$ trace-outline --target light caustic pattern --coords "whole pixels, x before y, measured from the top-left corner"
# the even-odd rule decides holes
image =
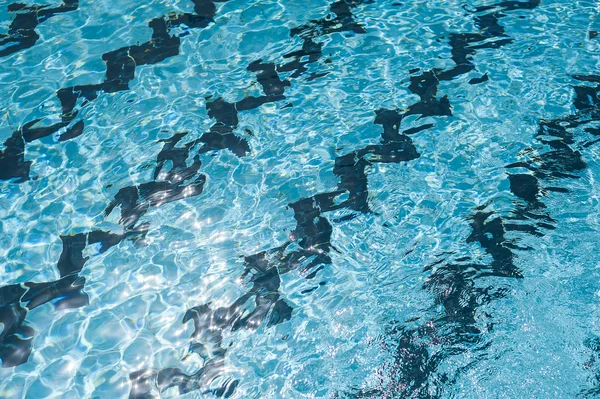
[[[600,394],[600,337],[595,320],[598,213],[596,157],[600,132],[600,76],[595,74],[598,45],[594,2],[506,1],[389,2],[354,0],[296,2],[217,0],[180,0],[141,4],[73,1],[0,5],[7,11],[0,46],[4,117],[0,134],[0,207],[2,283],[0,290],[0,396],[20,398],[173,397],[291,398],[592,397]]]

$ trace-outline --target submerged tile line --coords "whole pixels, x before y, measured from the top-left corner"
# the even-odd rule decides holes
[[[539,144],[535,147],[526,149],[520,154],[523,160],[506,166],[511,192],[522,201],[522,206],[515,211],[512,218],[521,221],[514,230],[521,231],[537,236],[544,236],[543,230],[554,230],[558,223],[549,212],[543,200],[546,197],[558,198],[571,190],[561,185],[566,181],[579,179],[588,166],[583,154],[586,149],[599,142],[600,130],[600,75],[582,75],[576,74],[571,77],[581,84],[572,86],[574,94],[573,103],[576,113],[554,119],[541,121],[534,137]],[[597,363],[597,357],[600,340],[597,336],[592,336],[583,343],[592,353],[590,361],[583,366],[590,369]],[[594,386],[582,389],[578,396],[587,397],[600,395],[600,374],[596,365],[594,372]],[[591,87],[586,84],[596,84]]]
[[[480,351],[485,352],[493,342],[482,341],[482,331],[477,327],[476,312],[483,305],[507,296],[506,289],[491,286],[476,287],[475,280],[486,277],[499,277],[522,278],[522,273],[514,263],[514,250],[530,250],[534,248],[518,246],[518,239],[507,239],[506,232],[514,232],[539,237],[545,236],[545,231],[556,229],[557,222],[548,211],[543,199],[553,193],[565,194],[570,191],[560,183],[570,179],[578,179],[587,166],[581,152],[598,142],[600,115],[599,84],[593,87],[585,85],[574,85],[573,105],[578,112],[564,117],[540,121],[535,137],[539,144],[537,148],[527,148],[519,155],[523,160],[505,166],[511,193],[515,196],[514,207],[508,215],[499,215],[494,211],[485,210],[492,204],[483,205],[470,217],[472,233],[465,242],[478,242],[493,261],[488,264],[464,263],[465,257],[458,263],[441,260],[424,268],[430,273],[423,287],[436,295],[434,307],[441,305],[445,311],[444,315],[416,328],[408,328],[399,323],[391,328],[390,335],[397,336],[394,363],[387,366],[391,376],[389,386],[376,389],[362,390],[342,397],[369,398],[396,391],[411,397],[440,397],[444,391],[443,385],[447,386],[456,381],[457,376],[441,375],[434,382],[430,379],[441,363],[450,356],[466,351],[465,346],[475,347]],[[504,2],[474,10],[483,11],[501,7],[503,11],[534,8],[535,3]],[[572,75],[575,80],[591,83],[600,83],[600,77],[593,75]],[[598,352],[598,338],[590,338],[586,343],[591,350]],[[596,387],[581,391],[582,396],[599,394],[600,390]],[[486,328],[492,329],[494,323],[490,322]],[[495,27],[495,32],[504,32]]]
[[[385,339],[392,342],[392,362],[384,364],[381,373],[385,378],[381,386],[369,388],[351,388],[336,395],[340,398],[368,398],[386,396],[435,398],[443,396],[444,388],[452,385],[456,378],[444,374],[433,377],[442,362],[479,344],[482,351],[492,343],[482,342],[482,334],[476,318],[477,309],[483,305],[502,298],[506,295],[506,290],[492,286],[479,287],[474,283],[479,279],[488,277],[518,279],[524,277],[514,262],[516,257],[512,250],[518,248],[506,235],[507,231],[517,230],[496,212],[487,210],[489,203],[477,208],[467,219],[470,223],[471,233],[464,244],[477,243],[492,260],[488,263],[476,261],[467,256],[452,262],[442,259],[424,268],[428,276],[422,287],[434,296],[434,304],[431,309],[441,306],[444,313],[413,328],[416,321],[391,323]],[[482,7],[464,8],[473,14],[478,33],[449,33],[448,38],[451,49],[451,57],[456,66],[449,69],[432,69],[411,77],[409,90],[425,101],[436,97],[440,81],[449,81],[475,70],[475,65],[472,60],[478,49],[496,49],[514,42],[508,35],[498,21],[506,16],[504,12],[516,10],[533,10],[540,4],[540,0],[531,0],[526,2],[506,1]],[[479,78],[471,79],[468,84],[480,84],[488,80],[486,74]]]
[[[135,77],[135,70],[139,66],[156,64],[179,54],[181,39],[187,32],[180,35],[170,35],[173,29],[183,25],[191,29],[206,28],[211,24],[216,13],[216,3],[222,3],[228,0],[191,0],[194,4],[194,13],[186,13],[159,17],[151,20],[148,25],[153,30],[151,40],[142,44],[125,47],[103,54],[102,59],[106,64],[106,73],[103,83],[79,85],[59,89],[56,94],[61,106],[60,121],[49,126],[39,126],[46,118],[38,118],[28,122],[14,132],[4,143],[5,149],[0,151],[0,180],[11,180],[19,184],[29,180],[32,161],[25,160],[26,144],[51,135],[65,129],[58,138],[59,142],[73,139],[84,133],[85,121],[81,119],[73,123],[84,106],[97,99],[102,92],[108,94],[129,90],[129,84]],[[354,20],[351,11],[357,4],[368,3],[363,0],[354,0],[349,2],[341,1],[335,2],[331,9],[335,17],[312,21],[308,24],[292,30],[291,35],[301,37],[303,42],[302,48],[282,56],[288,61],[276,66],[277,72],[292,72],[290,78],[297,78],[307,70],[306,66],[320,59],[322,44],[314,41],[317,37],[337,32],[350,31],[357,33],[364,33],[364,28]],[[212,128],[203,137],[207,150],[226,148],[231,148],[239,157],[249,151],[247,140],[234,136],[225,125]],[[277,95],[274,88],[267,88],[264,96],[258,98],[250,96],[235,104],[237,110],[249,110],[266,103],[284,99],[282,93]],[[273,68],[272,64],[261,65],[259,60],[252,70],[259,72],[259,80],[269,84],[271,70],[259,68]],[[312,80],[325,75],[312,73],[308,80]]]
[[[291,235],[292,240],[276,248],[245,257],[245,269],[243,276],[251,275],[252,289],[228,307],[210,309],[210,303],[190,309],[184,317],[184,322],[194,320],[195,330],[191,347],[206,348],[197,338],[208,333],[210,343],[221,342],[224,330],[234,331],[242,327],[252,329],[268,317],[269,307],[274,306],[268,326],[272,324],[273,314],[279,320],[288,320],[292,314],[292,307],[282,300],[277,291],[280,285],[280,274],[299,269],[308,278],[312,278],[324,265],[331,264],[329,253],[333,247],[331,240],[332,225],[322,214],[339,209],[348,209],[361,213],[370,213],[367,201],[367,183],[366,166],[377,162],[388,163],[406,162],[415,159],[419,156],[409,136],[399,133],[399,126],[403,118],[410,115],[431,116],[451,116],[450,105],[447,96],[437,99],[437,86],[441,80],[451,80],[476,68],[466,56],[473,56],[477,48],[496,48],[512,42],[512,38],[479,44],[489,38],[489,31],[495,32],[498,37],[506,36],[498,21],[499,15],[495,13],[476,18],[477,26],[486,34],[456,35],[451,37],[455,68],[446,71],[432,70],[411,79],[410,91],[420,96],[421,101],[409,107],[405,111],[380,109],[376,113],[375,123],[383,126],[381,145],[373,145],[336,158],[333,173],[341,179],[336,191],[302,199],[289,205],[293,210],[297,225]],[[484,213],[482,208],[471,217],[473,232],[467,242],[477,241],[494,260],[491,265],[478,265],[481,277],[486,275],[522,277],[513,262],[513,253],[502,244],[509,242],[505,239],[501,218],[488,219],[492,212]],[[181,386],[190,384],[190,376],[171,368],[164,371],[142,370],[131,375],[133,386],[139,388],[131,392],[130,398],[144,397],[156,387],[160,391],[179,385],[181,394],[188,391]],[[504,2],[496,5],[508,9],[535,7],[535,3]],[[246,316],[237,309],[254,296],[256,308]],[[425,125],[405,131],[411,135],[432,126]],[[336,204],[335,199],[344,193],[349,198]],[[490,299],[500,297],[497,293],[487,293]],[[222,353],[217,349],[219,362],[224,355],[225,349]],[[263,293],[262,297],[256,294],[257,286]],[[276,93],[281,95],[285,89],[279,88]]]
[[[27,282],[19,284],[8,285],[0,287],[0,321],[3,325],[3,329],[0,333],[0,358],[3,367],[15,367],[24,363],[28,360],[33,348],[33,341],[35,337],[35,330],[27,324],[26,319],[28,312],[52,301],[57,310],[72,309],[87,305],[89,301],[89,297],[83,290],[86,281],[84,277],[79,275],[89,257],[84,257],[84,251],[87,245],[100,244],[100,254],[126,239],[136,240],[145,237],[148,225],[142,225],[139,229],[130,231],[123,234],[116,234],[100,230],[60,237],[63,248],[57,264],[60,277],[55,281],[40,283]]]
[[[333,227],[324,215],[332,211],[346,209],[357,212],[339,220],[340,222],[354,217],[359,213],[369,213],[366,166],[378,163],[401,163],[417,159],[419,155],[410,138],[400,130],[400,123],[403,118],[410,115],[429,116],[451,116],[450,104],[446,96],[438,100],[435,95],[424,98],[404,111],[381,109],[376,112],[374,123],[382,126],[383,130],[379,144],[371,145],[336,158],[333,172],[340,180],[337,190],[304,198],[288,205],[294,212],[296,227],[290,235],[291,240],[278,247],[245,257],[243,277],[252,288],[228,307],[213,308],[210,303],[191,308],[184,316],[184,323],[192,319],[195,329],[190,347],[190,353],[200,348],[205,352],[208,345],[214,348],[208,352],[219,354],[207,365],[212,369],[220,369],[220,361],[226,350],[219,346],[214,350],[215,343],[221,344],[224,332],[233,332],[241,328],[254,331],[265,319],[268,326],[291,318],[293,309],[278,293],[281,281],[281,275],[296,270],[307,279],[314,278],[317,272],[332,262],[329,254],[333,247],[331,240]],[[177,385],[182,393],[188,392],[188,385],[195,379],[184,373],[171,368],[159,371],[149,369],[131,373],[132,385],[131,399],[151,397],[152,392],[160,392]],[[250,299],[254,299],[255,309],[246,314],[240,307]],[[405,131],[411,134],[432,127],[431,123]],[[305,33],[305,37],[312,38],[313,34]],[[199,372],[201,376],[207,370],[203,368]],[[354,31],[356,25],[349,24]]]
[[[298,208],[297,219],[299,225],[293,234],[299,234],[300,248],[287,253],[286,249],[292,242],[270,250],[244,257],[244,270],[241,277],[251,288],[229,306],[215,308],[209,303],[190,308],[184,315],[182,323],[193,322],[194,328],[188,353],[199,353],[205,360],[205,365],[192,375],[173,367],[159,370],[145,369],[131,373],[132,388],[130,392],[130,399],[152,398],[170,388],[175,387],[182,394],[201,389],[208,384],[207,375],[217,378],[223,374],[226,350],[221,344],[225,332],[234,332],[241,329],[254,331],[266,320],[266,326],[269,327],[290,319],[293,309],[281,296],[279,289],[281,282],[281,274],[296,269],[308,258],[313,259],[304,265],[306,271],[317,265],[331,263],[329,256],[331,227],[325,218],[318,216],[318,222],[314,224],[301,216],[303,205],[296,203],[289,206]],[[291,72],[290,79],[298,77],[308,70],[307,64],[318,61],[322,55],[321,44],[312,40],[332,33],[350,31],[356,33],[365,33],[364,29],[352,16],[351,9],[365,2],[361,1],[348,2],[339,1],[332,3],[330,9],[337,17],[314,20],[300,29],[292,29],[291,36],[301,35],[303,39],[302,49],[283,55],[284,60],[293,59],[281,64],[265,63],[260,59],[251,63],[247,69],[257,73],[257,81],[262,86],[264,95],[260,97],[248,96],[232,105],[221,98],[207,102],[208,114],[217,121],[210,130],[209,135],[219,128],[228,137],[238,125],[238,112],[255,108],[265,103],[285,100],[285,88],[291,85],[290,80],[281,80],[277,72]],[[205,133],[198,140],[185,144],[191,148],[199,143],[208,151],[227,148],[239,157],[247,154],[247,147],[236,145],[206,146]],[[219,388],[206,391],[219,396],[228,397],[234,393],[239,381],[230,377]],[[249,301],[254,301],[254,308],[249,312],[241,307]],[[363,151],[377,154],[376,145]],[[311,81],[318,77],[313,73],[306,81]],[[310,279],[319,269],[308,275]]]
[[[135,76],[135,70],[139,66],[156,64],[179,54],[181,39],[186,33],[179,35],[170,35],[174,28],[184,25],[191,29],[207,28],[212,23],[217,11],[216,4],[225,2],[228,0],[191,0],[194,5],[194,13],[185,13],[159,17],[151,20],[148,25],[152,31],[152,38],[144,43],[125,47],[103,54],[102,59],[106,64],[106,71],[103,83],[79,85],[60,89],[55,93],[61,105],[60,121],[49,126],[38,126],[47,117],[31,120],[16,130],[5,143],[5,149],[0,151],[0,180],[11,180],[19,184],[29,180],[31,161],[25,161],[26,144],[66,129],[59,137],[58,141],[66,141],[79,136],[84,132],[85,123],[83,119],[73,123],[83,106],[97,99],[101,93],[115,93],[129,90],[129,85]]]
[[[77,308],[88,304],[89,298],[83,290],[85,278],[79,275],[89,258],[82,255],[87,245],[100,244],[100,254],[126,239],[142,239],[148,230],[148,224],[133,225],[150,208],[165,203],[164,199],[156,197],[169,193],[171,201],[202,193],[205,175],[199,174],[193,182],[186,186],[181,181],[195,176],[201,162],[197,158],[191,166],[182,169],[180,164],[173,164],[177,172],[168,173],[166,181],[155,181],[121,190],[107,209],[122,203],[122,223],[126,229],[122,235],[99,230],[71,235],[60,235],[63,247],[57,266],[60,278],[53,282],[16,284],[0,287],[0,314],[4,327],[0,333],[0,359],[3,367],[15,367],[27,361],[31,353],[35,332],[26,322],[27,312],[53,300],[57,309]],[[164,17],[151,20],[150,25],[154,32],[152,41],[107,53],[103,57],[108,64],[105,82],[98,85],[85,85],[59,90],[57,94],[63,105],[63,122],[48,128],[31,128],[37,121],[30,122],[14,133],[5,143],[5,149],[0,152],[0,179],[20,177],[19,183],[27,180],[31,161],[24,161],[24,147],[26,143],[48,135],[69,124],[79,111],[74,111],[77,100],[82,95],[86,102],[96,98],[99,91],[104,90],[110,92],[126,90],[135,70],[130,62],[137,61],[137,65],[159,62],[179,52],[179,38],[168,34],[171,28],[184,23],[190,27],[206,27],[211,23],[216,11],[215,3],[224,0],[193,0],[195,14],[186,13],[177,15],[168,22]],[[172,149],[177,141],[166,142],[159,156]],[[83,121],[79,121],[71,128],[83,132]],[[65,133],[70,138],[77,136],[71,129]],[[159,159],[157,168],[158,172],[162,166]],[[138,204],[140,197],[146,201]],[[132,207],[128,213],[127,203]]]
[[[401,123],[407,116],[452,117],[451,103],[447,96],[438,97],[439,82],[452,80],[476,70],[473,57],[479,49],[494,49],[513,43],[499,22],[508,11],[536,9],[540,0],[504,1],[489,6],[467,9],[473,16],[478,33],[451,33],[449,39],[454,67],[446,70],[432,69],[411,77],[409,90],[421,100],[403,109],[377,109],[373,122],[382,127],[380,141],[335,158],[333,173],[339,180],[336,189],[290,203],[296,224],[289,241],[277,247],[244,257],[242,279],[250,288],[229,306],[215,307],[211,302],[190,308],[183,316],[183,323],[194,322],[188,353],[198,353],[206,361],[199,371],[191,375],[178,368],[140,370],[131,374],[131,399],[151,398],[175,386],[183,394],[194,391],[224,397],[234,395],[240,380],[229,378],[217,388],[206,388],[228,373],[225,364],[226,349],[221,344],[225,335],[244,329],[254,331],[263,323],[269,327],[291,319],[294,307],[279,293],[282,274],[293,271],[310,280],[331,262],[333,225],[371,212],[368,201],[368,166],[379,163],[401,163],[417,160],[420,154],[409,136],[434,127],[427,124],[401,131]],[[574,86],[576,114],[540,123],[536,137],[540,146],[523,152],[523,161],[506,166],[510,190],[516,198],[514,210],[507,216],[488,209],[489,204],[476,208],[468,218],[472,232],[464,244],[477,243],[491,259],[488,263],[465,258],[450,261],[443,259],[424,268],[428,278],[422,287],[434,296],[435,306],[444,308],[440,315],[416,327],[406,327],[402,322],[390,327],[389,336],[395,341],[394,362],[384,369],[391,383],[371,389],[349,388],[349,392],[338,393],[340,397],[369,398],[395,392],[407,397],[440,397],[445,392],[435,383],[453,384],[457,377],[436,374],[441,363],[469,346],[485,350],[491,343],[484,341],[475,315],[480,307],[507,296],[504,289],[492,286],[478,287],[475,282],[483,277],[522,278],[522,272],[515,264],[515,250],[525,250],[505,234],[511,231],[540,237],[557,225],[542,199],[549,192],[568,192],[559,183],[565,179],[576,179],[586,166],[581,152],[599,140],[599,86]],[[239,124],[239,113],[286,99],[285,91],[295,79],[308,71],[307,65],[322,58],[322,44],[315,40],[327,34],[345,32],[364,33],[366,29],[353,17],[352,9],[365,1],[337,1],[330,6],[333,18],[311,21],[289,33],[302,38],[302,49],[283,55],[283,63],[254,61],[248,67],[256,76],[264,94],[229,103],[219,96],[206,101],[207,114],[217,122],[197,139],[181,144],[190,133],[178,133],[166,140],[157,156],[153,180],[120,189],[106,209],[106,217],[119,208],[124,234],[97,231],[62,237],[63,249],[57,265],[61,279],[47,283],[26,283],[0,287],[0,321],[12,327],[0,332],[0,358],[5,366],[13,367],[27,360],[35,332],[25,321],[27,312],[53,300],[58,308],[75,308],[87,304],[88,298],[83,290],[85,279],[79,275],[88,259],[83,254],[87,245],[100,244],[102,253],[126,240],[142,240],[149,226],[138,223],[148,210],[166,203],[202,194],[207,177],[200,172],[202,154],[226,149],[241,158],[252,151],[247,140],[234,134]],[[108,54],[106,80],[100,84],[76,86],[59,90],[58,95],[62,105],[62,122],[49,128],[34,127],[40,120],[28,123],[10,137],[0,155],[0,178],[27,180],[31,162],[24,159],[25,144],[57,132],[75,120],[81,108],[100,94],[128,90],[136,68],[126,62],[122,49]],[[169,35],[171,20],[153,19],[153,41],[125,48],[136,54],[154,54],[143,63],[154,64],[178,53],[180,42]],[[84,122],[79,119],[59,137],[62,142],[83,134]],[[600,83],[600,76],[576,74],[575,79],[587,83]],[[328,214],[340,210],[349,211],[347,215],[332,221]],[[579,142],[573,130],[582,127],[587,141]],[[485,74],[467,83],[482,84],[490,78]],[[191,17],[187,13],[172,18],[172,22]],[[249,301],[255,303],[252,310],[240,310]],[[306,80],[311,81],[325,74],[312,73]],[[201,2],[210,13],[214,2]],[[196,24],[208,23],[201,13]],[[590,347],[597,351],[598,343],[590,339]],[[278,73],[289,73],[289,77],[282,80]],[[160,46],[164,52],[153,53]],[[170,162],[171,170],[163,170]]]
[[[207,103],[208,114],[217,120],[209,132],[181,147],[176,146],[188,133],[177,133],[169,139],[161,140],[164,144],[157,157],[153,181],[120,189],[106,209],[106,217],[118,206],[121,213],[120,223],[126,229],[124,234],[116,234],[99,230],[61,237],[63,248],[57,265],[61,279],[47,283],[25,283],[1,287],[4,294],[0,303],[3,315],[18,315],[8,320],[0,338],[0,356],[4,367],[14,367],[27,361],[32,349],[35,332],[25,321],[27,312],[53,300],[57,309],[77,308],[88,304],[89,300],[84,291],[85,277],[78,276],[88,259],[82,254],[88,245],[100,244],[100,254],[126,239],[139,240],[144,238],[149,226],[136,224],[149,209],[166,203],[201,194],[207,177],[199,172],[201,164],[200,155],[207,152],[228,149],[238,156],[245,156],[249,150],[247,142],[232,134],[238,123],[238,111],[250,110],[266,103],[285,99],[284,90],[291,82],[279,79],[277,71],[292,72],[291,77],[300,77],[307,69],[307,64],[318,61],[322,55],[321,45],[311,40],[334,31],[323,29],[319,35],[313,35],[303,41],[302,49],[283,55],[284,62],[278,65],[256,61],[247,66],[249,71],[257,72],[257,80],[266,95],[259,97],[248,96],[235,104],[230,104],[219,98]],[[287,319],[292,308],[279,298],[273,278],[260,275],[249,278],[254,287],[247,295],[255,298],[256,303],[262,303],[261,307],[237,322],[239,328],[259,323],[270,310],[270,324],[276,324]],[[76,93],[87,101],[95,100],[98,90],[126,89],[128,81],[111,72],[111,64],[107,62],[107,78],[102,85],[85,85],[59,90],[58,95],[63,105],[63,118],[75,113]],[[200,372],[186,378],[175,369],[163,370],[156,375],[163,386],[166,376],[172,382],[177,380],[181,392],[201,389],[219,375],[215,371],[224,365],[224,351],[221,356],[210,360]],[[24,143],[44,137],[63,122],[49,128],[31,128],[37,121],[28,124],[9,139],[0,161],[9,162],[22,155]],[[238,381],[229,381],[219,388],[206,390],[220,396],[230,396]],[[83,121],[79,121],[60,137],[68,139],[78,136],[83,130]],[[338,15],[342,15],[346,24],[353,20],[346,6],[340,8],[334,3]],[[189,167],[186,163],[192,149],[200,146]],[[311,22],[317,30],[321,23],[331,24],[331,18]],[[172,170],[165,173],[162,168],[170,161]],[[192,310],[183,318],[197,320]],[[145,372],[139,372],[138,379],[148,378]],[[161,23],[153,21],[150,26],[162,27]],[[164,38],[155,29],[155,37]],[[275,286],[265,293],[265,287]],[[319,77],[312,74],[309,81]],[[353,22],[353,31],[359,25]],[[153,52],[145,48],[144,53]],[[338,27],[335,32],[343,31]]]
[[[79,0],[64,0],[61,4],[56,6],[44,5],[34,5],[30,6],[23,3],[12,3],[7,6],[7,12],[15,15],[6,34],[0,34],[0,57],[5,57],[34,46],[40,37],[36,31],[38,25],[57,15],[68,12],[77,10],[79,5]]]

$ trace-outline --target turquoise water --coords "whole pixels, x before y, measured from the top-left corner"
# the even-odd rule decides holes
[[[0,398],[564,398],[600,396],[599,256],[600,169],[598,165],[600,126],[598,5],[593,1],[396,1],[196,0],[135,2],[27,0],[25,5],[0,1],[0,239]]]

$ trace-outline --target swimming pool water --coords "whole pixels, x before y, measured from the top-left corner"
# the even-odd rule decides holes
[[[27,0],[22,3],[0,1],[0,253],[0,398],[547,398],[600,397],[599,255],[600,182],[600,41],[597,2],[537,0],[399,1],[363,0],[193,0],[145,1]]]

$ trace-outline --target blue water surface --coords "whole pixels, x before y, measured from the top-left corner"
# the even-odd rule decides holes
[[[600,43],[597,2],[589,0],[413,0],[168,0],[164,1],[0,0],[0,239],[0,398],[549,398],[600,397],[599,254],[600,226]]]

